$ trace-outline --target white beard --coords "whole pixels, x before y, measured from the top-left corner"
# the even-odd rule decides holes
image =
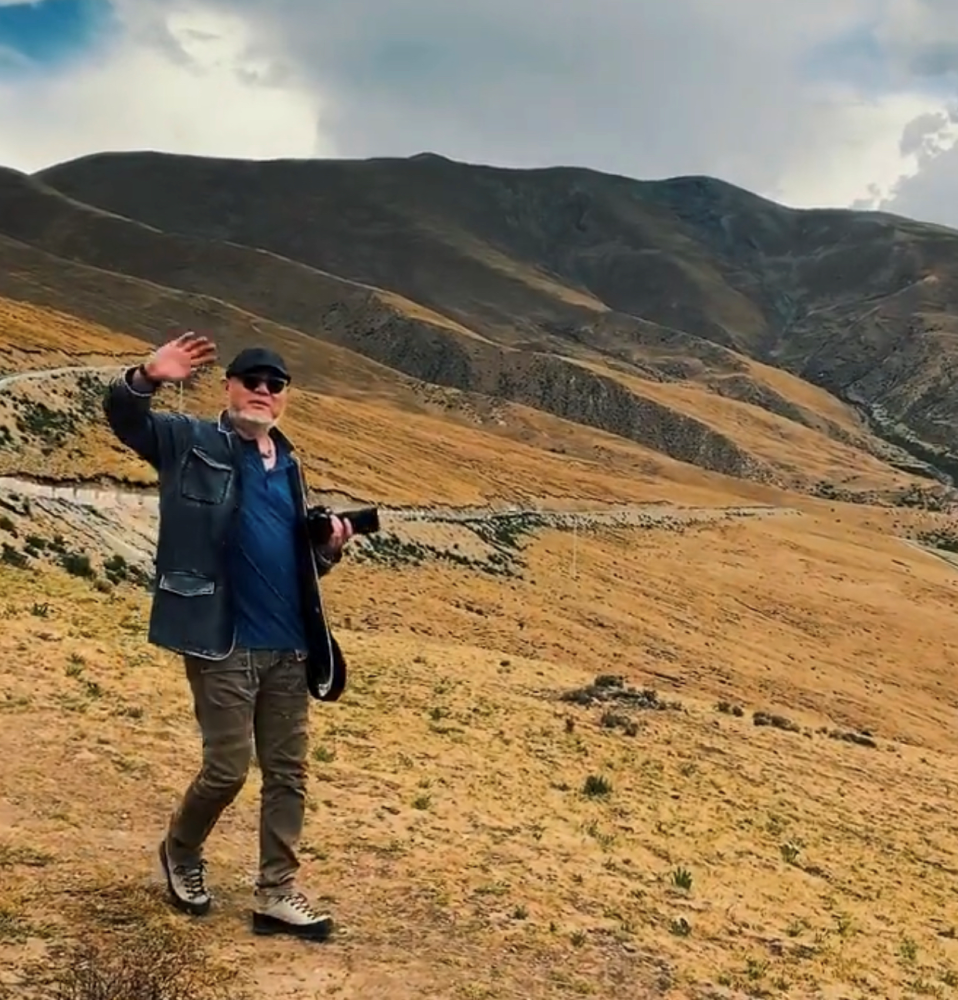
[[[251,433],[260,433],[271,430],[276,424],[276,420],[270,416],[256,412],[241,411],[230,408],[229,416],[233,424],[242,430],[246,430]]]

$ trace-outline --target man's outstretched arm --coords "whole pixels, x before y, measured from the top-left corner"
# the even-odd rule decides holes
[[[174,423],[182,419],[179,414],[153,412],[152,407],[153,396],[159,385],[146,379],[141,366],[128,368],[110,383],[103,401],[103,406],[109,425],[118,439],[158,471],[166,458],[174,453],[176,437]]]
[[[215,348],[208,338],[190,332],[163,345],[144,363],[126,370],[110,384],[103,402],[106,417],[116,437],[157,470],[177,452],[177,434],[191,418],[180,414],[157,413],[152,410],[152,398],[157,388],[164,382],[182,383],[194,370],[215,360]]]

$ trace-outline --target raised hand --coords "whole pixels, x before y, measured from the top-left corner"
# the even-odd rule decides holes
[[[164,382],[181,382],[188,378],[192,372],[204,365],[212,363],[216,358],[216,347],[208,337],[190,331],[159,347],[144,365],[144,370],[149,379],[157,383]]]

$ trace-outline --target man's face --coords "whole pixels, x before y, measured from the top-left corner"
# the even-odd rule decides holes
[[[227,406],[232,419],[240,421],[250,427],[270,428],[276,424],[284,412],[288,398],[288,382],[273,370],[262,370],[226,379]]]

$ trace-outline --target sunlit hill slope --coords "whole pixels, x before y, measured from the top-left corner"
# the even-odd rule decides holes
[[[247,164],[136,155],[92,158],[31,178],[8,171],[0,177],[0,655],[0,997],[104,999],[65,991],[85,967],[77,947],[98,945],[92,968],[169,976],[161,1000],[550,998],[951,997],[958,991],[954,823],[958,634],[951,492],[838,396],[858,390],[928,444],[923,456],[942,467],[931,354],[945,372],[949,234],[896,219],[837,213],[793,213],[712,181],[635,182],[577,171],[505,172],[429,158],[361,163]],[[343,930],[324,948],[252,939],[245,923],[258,817],[255,773],[209,843],[216,908],[208,922],[188,923],[167,911],[153,864],[158,833],[199,759],[200,745],[179,661],[147,645],[154,474],[111,439],[99,407],[105,379],[180,327],[210,329],[225,356],[254,338],[280,347],[297,371],[286,431],[298,442],[314,491],[382,506],[383,532],[355,544],[323,589],[352,671],[341,702],[314,707],[303,886],[333,909]],[[221,403],[220,368],[156,404],[211,415]],[[910,333],[894,331],[897,299],[928,306]],[[845,323],[872,296],[876,319]],[[186,957],[184,978],[157,956]],[[920,272],[933,262],[938,293]]]
[[[458,164],[432,155],[405,160],[250,163],[143,154],[94,156],[29,177],[8,171],[0,177],[0,251],[5,261],[2,293],[25,302],[82,311],[83,317],[154,340],[175,324],[204,322],[224,337],[250,330],[339,346],[377,363],[396,379],[512,402],[629,439],[683,462],[758,481],[813,489],[823,478],[848,489],[866,489],[897,482],[896,467],[917,471],[916,458],[950,468],[940,417],[948,409],[948,232],[899,220],[852,213],[795,213],[718,182],[689,179],[650,184],[578,170],[508,171]],[[875,438],[860,413],[807,380],[871,408],[895,442],[909,444],[911,457]],[[329,370],[311,360],[304,365],[303,380],[322,378]],[[875,365],[895,374],[893,388],[876,383]],[[349,380],[331,378],[340,394]]]

